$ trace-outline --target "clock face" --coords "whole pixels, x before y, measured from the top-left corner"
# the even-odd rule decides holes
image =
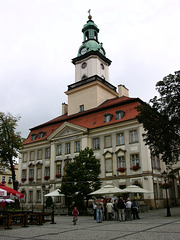
[[[81,49],[81,53],[82,55],[86,53],[87,51],[87,49],[85,47]]]
[[[104,55],[104,51],[101,49],[100,48],[99,52]]]

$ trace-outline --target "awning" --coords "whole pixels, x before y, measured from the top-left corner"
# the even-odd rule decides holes
[[[131,193],[148,193],[146,194],[151,193],[153,193],[151,191],[144,189],[136,185],[129,185],[129,186],[124,189],[123,188],[124,192]]]
[[[104,195],[119,194],[124,193],[124,190],[121,189],[112,185],[106,185],[97,190],[89,194],[90,195]]]
[[[8,187],[1,183],[0,184],[0,190],[5,190],[7,193],[7,195],[11,195],[19,199],[23,199],[24,198],[24,194],[21,193],[13,189]]]

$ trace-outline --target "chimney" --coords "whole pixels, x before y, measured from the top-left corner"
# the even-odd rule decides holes
[[[124,96],[129,97],[129,91],[125,86],[120,84],[119,86],[118,84],[118,91],[119,97],[120,97]]]
[[[68,112],[68,104],[64,103],[62,103],[62,115],[69,113]]]

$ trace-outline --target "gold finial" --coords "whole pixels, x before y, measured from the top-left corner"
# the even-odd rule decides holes
[[[90,8],[88,12],[89,14],[88,19],[90,19],[91,21],[92,17],[90,14],[91,9]]]

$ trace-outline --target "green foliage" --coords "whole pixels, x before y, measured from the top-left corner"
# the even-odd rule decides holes
[[[20,117],[15,117],[10,114],[5,115],[4,113],[0,112],[0,165],[3,166],[10,167],[12,174],[12,176],[14,188],[14,189],[18,186],[15,186],[15,172],[14,167],[15,159],[18,155],[18,153],[22,143],[22,139],[19,133],[16,133],[15,131],[17,124],[18,120],[19,122]]]
[[[157,155],[162,154],[162,159],[166,164],[175,162],[178,160],[180,141],[180,70],[173,75],[171,74],[163,78],[163,81],[159,81],[156,85],[156,89],[159,93],[159,97],[156,96],[152,99],[151,99],[149,104],[144,103],[138,107],[139,114],[137,117],[139,122],[143,124],[145,130],[144,139],[146,143],[150,148],[152,154]]]
[[[65,196],[72,197],[72,201],[74,201],[77,207],[78,206],[82,206],[84,198],[91,192],[98,189],[101,185],[99,176],[100,172],[100,163],[98,159],[94,156],[94,153],[92,149],[87,148],[81,151],[80,151],[79,155],[74,158],[74,161],[68,164],[65,171],[65,175],[61,188],[61,192],[65,194]]]
[[[49,196],[48,198],[47,196],[46,203],[46,207],[51,207],[53,204],[53,200],[51,196]]]

